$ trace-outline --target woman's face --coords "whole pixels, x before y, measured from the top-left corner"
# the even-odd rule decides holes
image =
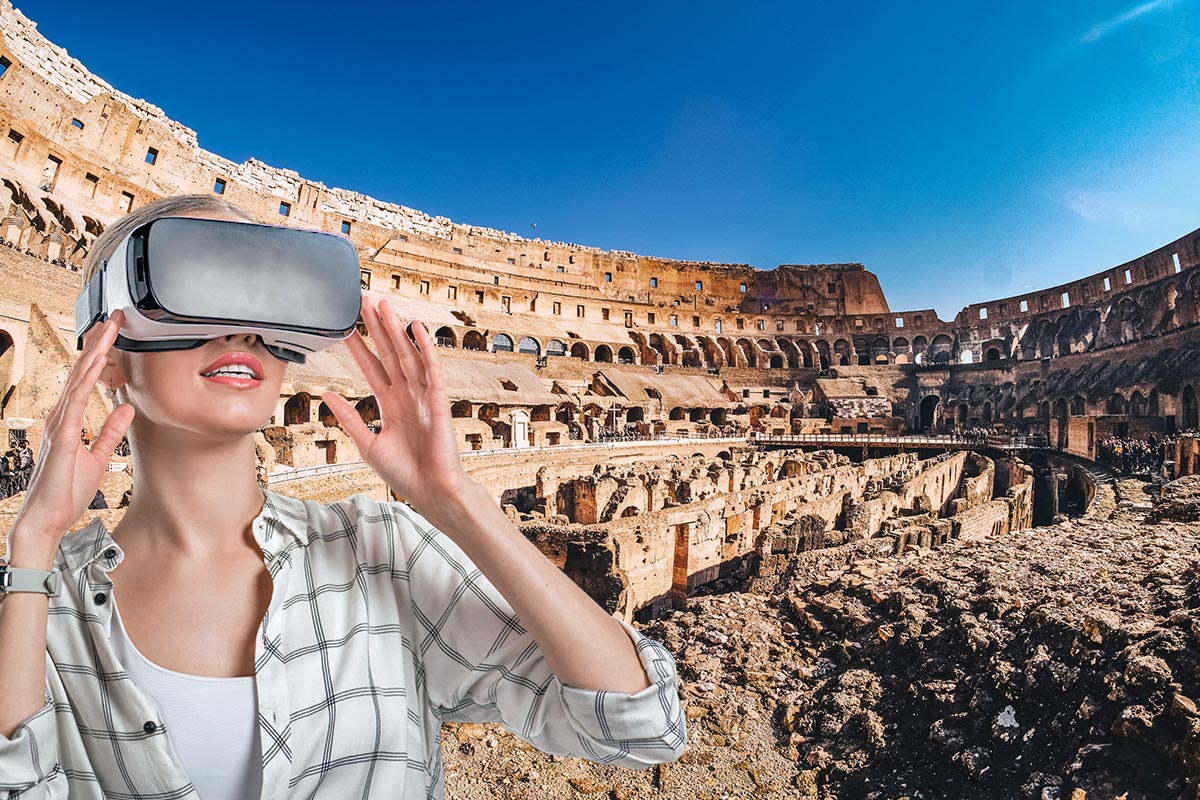
[[[113,389],[123,389],[123,401],[131,403],[136,410],[135,425],[140,420],[158,427],[195,432],[206,438],[239,438],[260,428],[275,412],[288,363],[271,354],[257,335],[249,333],[231,333],[208,341],[193,349],[150,352],[132,352],[110,348],[99,380]],[[248,354],[258,361],[253,368],[261,380],[251,387],[243,388],[202,376],[218,358],[231,353]],[[245,221],[243,218],[218,212],[193,212],[179,215]],[[84,340],[99,334],[98,325],[88,332]]]

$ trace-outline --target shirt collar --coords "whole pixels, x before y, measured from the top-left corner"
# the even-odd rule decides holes
[[[264,502],[262,510],[252,523],[253,534],[264,551],[276,552],[292,540],[303,547],[309,545],[309,529],[306,502],[263,488]],[[101,518],[97,516],[84,528],[68,533],[61,542],[59,552],[69,573],[74,575],[97,560],[109,568],[118,564],[124,554],[113,538]],[[283,541],[275,541],[278,536],[285,537]],[[110,550],[115,551],[110,555],[106,555]]]

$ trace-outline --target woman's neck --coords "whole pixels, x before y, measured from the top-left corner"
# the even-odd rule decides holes
[[[123,547],[134,543],[144,552],[188,558],[193,557],[205,558],[236,553],[253,544],[251,524],[264,507],[264,494],[256,479],[257,458],[253,434],[236,440],[197,443],[194,439],[186,444],[147,437],[131,436],[131,451],[135,477],[135,487],[126,514],[112,534]]]

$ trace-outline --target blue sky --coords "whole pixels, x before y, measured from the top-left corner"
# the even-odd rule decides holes
[[[1014,0],[1010,2],[843,3],[498,3],[339,4],[300,2],[178,3],[17,0],[42,33],[120,90],[147,99],[198,132],[200,145],[237,162],[252,156],[313,179],[467,223],[586,245],[665,257],[753,264],[861,262],[878,275],[893,310],[934,307],[948,320],[965,304],[1055,285],[1135,258],[1200,226],[1200,0]]]

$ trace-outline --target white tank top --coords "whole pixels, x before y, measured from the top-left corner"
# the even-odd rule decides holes
[[[186,773],[202,800],[257,800],[261,795],[262,776],[260,731],[257,722],[257,690],[255,677],[216,677],[191,675],[170,670],[153,663],[139,652],[129,638],[117,609],[115,593],[109,593],[113,607],[111,641],[117,657],[136,685],[152,697],[161,711],[172,743]]]

